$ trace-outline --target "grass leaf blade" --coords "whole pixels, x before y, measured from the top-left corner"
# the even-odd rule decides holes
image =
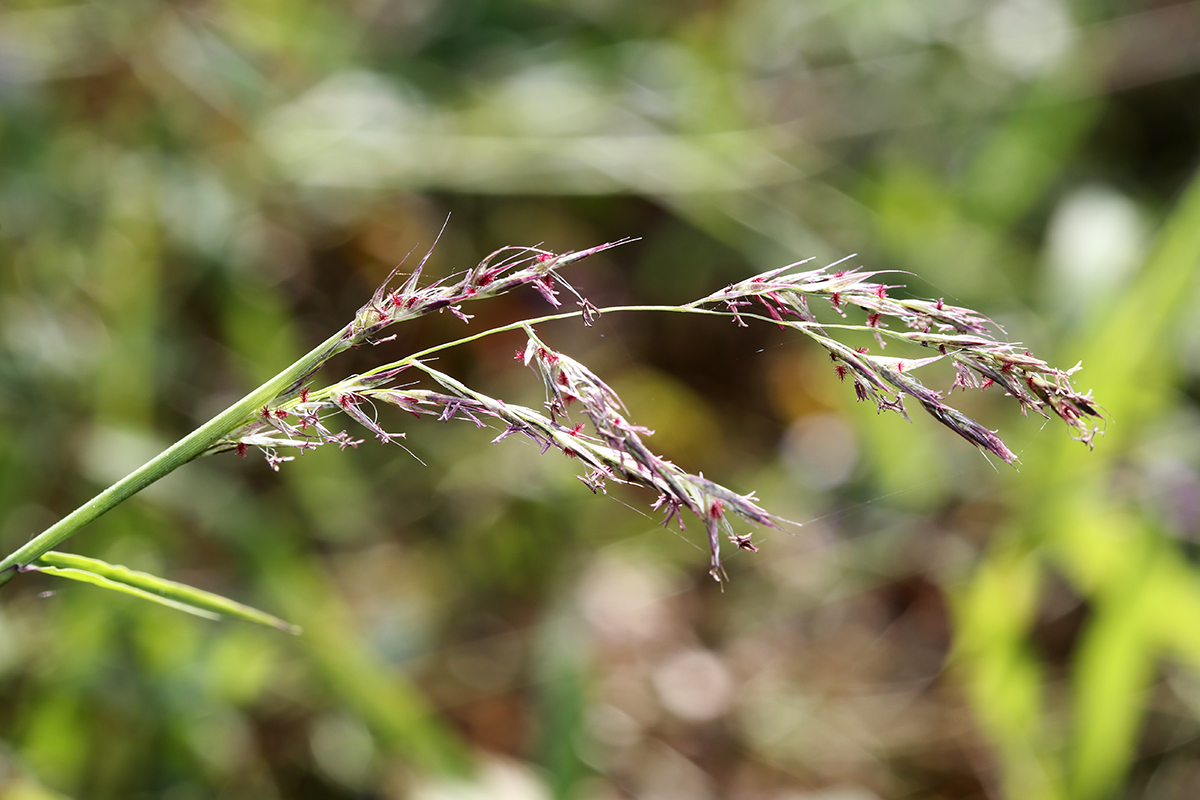
[[[91,584],[130,595],[209,619],[231,617],[279,629],[294,634],[301,634],[301,629],[267,613],[216,594],[96,559],[51,550],[34,561],[34,568],[39,572]]]

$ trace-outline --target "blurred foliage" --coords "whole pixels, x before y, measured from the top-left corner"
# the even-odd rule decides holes
[[[763,798],[1194,798],[1200,791],[1200,579],[1194,563],[1200,523],[1200,205],[1199,4],[1121,0],[627,2],[623,0],[409,0],[51,3],[12,1],[0,11],[0,545],[7,552],[341,326],[394,265],[451,219],[429,269],[445,275],[508,243],[571,250],[630,235],[642,240],[582,264],[569,276],[593,302],[684,302],[734,280],[811,255],[906,271],[911,290],[982,309],[1042,357],[1080,373],[1114,420],[1093,454],[986,393],[965,401],[1023,455],[1020,471],[997,470],[930,420],[879,418],[839,385],[822,355],[771,328],[735,329],[723,320],[609,316],[591,329],[561,323],[540,333],[618,386],[669,457],[744,491],[805,527],[759,538],[763,553],[734,555],[725,592],[711,582],[698,530],[662,531],[639,496],[592,497],[563,462],[466,427],[412,423],[407,444],[424,463],[382,446],[309,454],[275,475],[260,460],[221,456],[191,464],[100,520],[69,545],[76,551],[229,595],[304,626],[303,638],[200,619],[28,574],[4,588],[0,617],[0,798],[23,798]],[[535,381],[509,358],[519,336],[450,353],[440,366],[485,389],[538,403]],[[437,316],[402,329],[390,355],[461,333],[461,321]],[[477,328],[545,309],[531,292],[472,308]],[[341,356],[343,375],[371,366],[379,352]]]

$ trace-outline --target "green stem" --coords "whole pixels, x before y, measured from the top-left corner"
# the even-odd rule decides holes
[[[275,398],[285,393],[344,347],[348,326],[231,406],[139,468],[106,489],[18,549],[0,562],[0,586],[4,585],[23,567],[68,539],[83,527],[144,488],[200,455],[214,443],[242,424],[247,417]]]

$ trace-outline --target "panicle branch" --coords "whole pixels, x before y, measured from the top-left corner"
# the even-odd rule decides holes
[[[585,311],[594,310],[557,271],[560,267],[634,240],[625,238],[581,251],[557,254],[535,247],[510,246],[494,251],[475,267],[448,278],[436,280],[424,286],[419,283],[425,264],[432,252],[431,248],[403,283],[393,289],[392,284],[400,269],[399,265],[359,311],[344,335],[347,346],[380,342],[374,337],[391,325],[437,311],[448,310],[467,323],[471,317],[462,311],[462,304],[468,301],[495,297],[521,286],[528,285],[537,291],[554,307],[560,307],[558,286],[576,297]]]
[[[899,287],[871,280],[880,273],[850,269],[835,269],[838,264],[788,275],[786,271],[805,262],[774,270],[733,285],[693,303],[691,307],[721,307],[741,325],[747,308],[758,306],[780,327],[797,329],[828,350],[839,379],[851,377],[858,400],[872,400],[880,410],[893,410],[907,418],[903,397],[913,397],[931,416],[979,448],[1012,464],[1017,458],[996,434],[945,403],[942,393],[928,389],[911,374],[914,369],[948,357],[955,365],[957,376],[951,388],[988,388],[996,383],[1020,403],[1023,414],[1031,410],[1046,418],[1056,415],[1068,425],[1074,437],[1091,448],[1105,416],[1089,394],[1078,392],[1069,379],[1082,366],[1078,364],[1069,370],[1055,369],[1014,343],[995,340],[990,331],[1000,327],[980,313],[939,300],[891,298],[888,291]],[[913,343],[939,351],[936,357],[908,359],[872,355],[866,348],[852,349],[829,336],[829,329],[869,330],[883,349],[888,340]],[[822,325],[810,309],[809,297],[822,298],[844,319],[852,306],[866,313],[866,325]],[[891,330],[887,320],[898,320],[906,330]]]

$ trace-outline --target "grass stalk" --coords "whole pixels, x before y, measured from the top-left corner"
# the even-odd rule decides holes
[[[24,567],[70,538],[82,528],[114,507],[166,475],[204,453],[217,441],[235,429],[259,408],[297,385],[345,346],[347,326],[326,341],[149,461],[107,488],[0,561],[0,587],[5,584]]]

